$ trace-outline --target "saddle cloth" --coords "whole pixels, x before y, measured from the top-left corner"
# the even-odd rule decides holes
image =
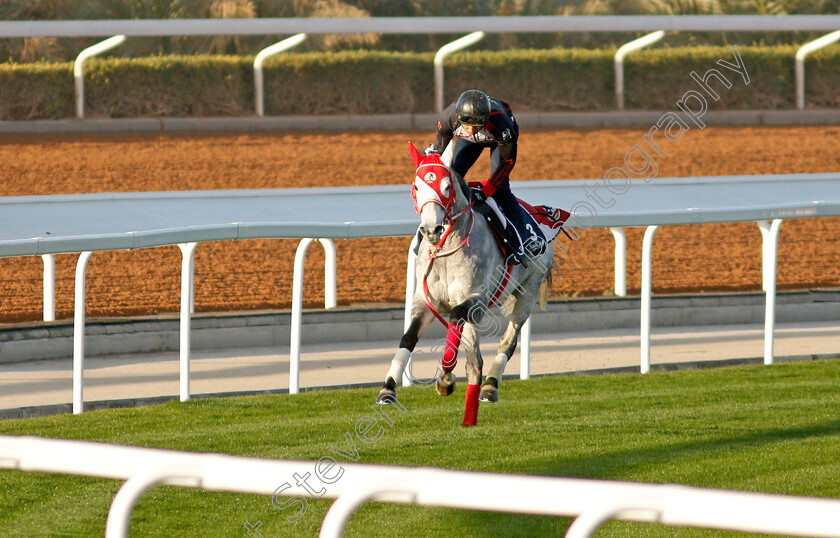
[[[552,241],[563,229],[563,225],[571,214],[565,210],[544,205],[533,206],[517,198],[520,204],[532,218],[547,242]],[[476,204],[475,209],[479,214],[483,215],[490,225],[492,232],[501,251],[506,258],[512,253],[508,244],[505,240],[506,234],[505,230],[506,226],[513,226],[510,220],[505,217],[494,201],[491,205],[486,203]],[[413,253],[418,254],[422,236],[418,228],[416,245]],[[518,232],[523,239],[534,235],[526,230],[522,230]],[[490,217],[491,212],[495,218]]]
[[[551,241],[559,234],[563,227],[563,225],[571,214],[565,210],[544,205],[532,206],[526,202],[517,198],[520,204],[531,216],[536,222],[545,237],[546,241]]]
[[[517,229],[516,232],[522,243],[538,242],[542,244],[538,250],[541,255],[544,251],[543,240],[547,243],[553,240],[560,232],[564,223],[570,214],[564,210],[543,205],[533,206],[517,198],[520,205],[531,218],[523,221],[524,229]],[[483,216],[490,226],[497,244],[506,259],[513,254],[513,246],[507,240],[509,226],[513,227],[512,221],[505,216],[492,198],[475,205],[476,211]]]

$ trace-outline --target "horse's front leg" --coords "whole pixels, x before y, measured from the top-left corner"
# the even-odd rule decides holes
[[[433,319],[433,314],[426,304],[423,296],[415,295],[412,305],[412,315],[409,327],[400,340],[399,347],[392,360],[390,368],[386,376],[385,384],[377,396],[376,403],[383,404],[390,404],[396,402],[396,385],[401,378],[412,353],[420,337]]]
[[[465,325],[462,336],[462,340],[465,346],[465,351],[467,359],[465,366],[468,384],[465,399],[465,407],[463,425],[468,426],[475,426],[477,422],[477,417],[479,402],[479,388],[482,377],[483,362],[479,348],[478,333],[474,325],[471,323]]]
[[[459,304],[453,308],[448,325],[443,355],[441,362],[442,372],[436,383],[436,390],[440,395],[447,396],[453,393],[455,386],[455,378],[453,371],[457,363],[457,359],[463,331],[466,324],[471,321],[470,317],[474,315],[473,311],[479,303],[477,298],[471,298]]]
[[[465,412],[463,424],[470,426],[475,425],[477,421],[478,400],[483,364],[478,344],[478,335],[474,325],[479,323],[484,312],[480,298],[471,298],[453,308],[448,328],[443,358],[441,362],[443,372],[437,382],[436,389],[440,395],[450,395],[454,391],[455,377],[452,372],[457,362],[457,358],[460,345],[464,342],[467,355],[466,371],[468,383],[465,404]]]

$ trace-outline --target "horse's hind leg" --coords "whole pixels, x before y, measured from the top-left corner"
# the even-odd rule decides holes
[[[482,387],[479,398],[481,401],[493,403],[498,402],[498,389],[503,376],[505,367],[515,351],[521,329],[531,312],[533,305],[533,301],[527,302],[523,296],[515,293],[514,297],[516,300],[508,327],[502,337],[498,349],[498,354],[494,360],[488,372],[487,377]]]
[[[385,384],[377,396],[376,403],[387,404],[396,402],[396,385],[402,377],[406,365],[420,337],[433,319],[433,315],[422,297],[415,296],[412,307],[412,318],[408,329],[401,338],[397,352],[391,362],[391,366],[386,376]]]

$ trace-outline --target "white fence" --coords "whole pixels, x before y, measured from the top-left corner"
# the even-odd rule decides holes
[[[775,16],[753,15],[681,15],[677,16],[526,16],[500,17],[383,17],[361,18],[288,18],[225,19],[99,20],[49,21],[0,21],[0,37],[89,37],[118,35],[137,36],[255,35],[380,33],[385,34],[454,34],[481,31],[489,33],[602,32],[649,32],[658,30],[695,32],[746,31],[829,31],[840,29],[840,15],[793,15]]]
[[[488,33],[612,32],[655,32],[661,39],[663,31],[684,32],[756,31],[829,31],[833,33],[803,45],[797,53],[795,63],[795,87],[797,108],[805,109],[805,82],[804,59],[807,54],[834,42],[840,25],[840,15],[681,15],[677,16],[558,16],[478,17],[392,17],[327,19],[319,18],[203,19],[38,21],[0,21],[0,38],[33,37],[91,37],[114,36],[95,47],[109,43],[132,36],[261,35],[304,34],[344,34],[367,33],[392,34],[431,34],[472,33],[464,38],[473,43]],[[448,52],[462,48],[457,40],[439,49],[435,61],[435,100],[437,109],[443,108],[443,58]],[[615,61],[617,109],[623,109],[623,58],[630,50],[624,47],[640,41],[635,40],[618,50]],[[254,65],[256,114],[262,116],[262,79],[260,55]],[[83,102],[82,55],[76,61],[76,102]],[[83,105],[77,104],[77,117],[84,118]],[[647,39],[642,46],[652,44]]]
[[[425,468],[412,468],[341,463],[344,473],[332,484],[323,497],[337,499],[326,514],[319,536],[339,537],[352,514],[364,503],[373,501],[424,506],[576,518],[566,536],[572,538],[586,538],[611,519],[791,536],[840,538],[840,500],[715,490],[675,485],[659,485],[593,480],[468,472]],[[314,462],[256,459],[217,454],[202,454],[66,440],[0,436],[0,468],[80,475],[126,481],[113,500],[107,519],[106,538],[127,537],[132,509],[144,492],[157,484],[272,496],[278,493],[278,477],[311,472]],[[284,496],[314,497],[304,486],[295,484],[279,492]]]
[[[331,239],[400,236],[413,235],[418,222],[406,186],[107,194],[0,198],[0,212],[4,226],[0,228],[0,256],[45,256],[45,269],[52,266],[51,254],[82,251],[76,268],[73,413],[83,412],[86,268],[93,251],[120,250],[179,244],[182,250],[180,400],[189,400],[190,325],[193,252],[199,242],[259,238],[300,238],[302,242],[296,253],[292,313],[290,394],[298,391],[303,275],[303,260],[308,246],[318,237],[327,250],[325,306],[335,305],[335,258]],[[598,182],[578,180],[517,182],[516,191],[525,200],[573,210],[569,228],[601,227],[613,229],[616,240],[616,286],[624,281],[625,257],[622,226],[647,226],[643,248],[640,371],[645,374],[650,366],[652,267],[652,242],[657,226],[722,222],[757,222],[763,234],[763,288],[766,293],[764,361],[773,363],[773,346],[777,244],[783,218],[840,216],[840,174],[796,174],[771,176],[733,176],[714,178],[665,178],[628,180],[607,211],[592,204],[587,195]],[[529,329],[523,329],[520,378],[529,378]],[[407,296],[415,289],[413,262],[408,261]],[[569,249],[572,243],[561,234],[555,250]],[[45,295],[53,285],[46,279]],[[55,303],[51,296],[44,303]]]

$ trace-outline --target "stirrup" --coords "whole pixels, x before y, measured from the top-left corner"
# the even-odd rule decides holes
[[[508,255],[505,261],[506,265],[522,265],[524,269],[528,267],[528,262],[529,258],[524,252],[518,251],[519,252],[514,252]]]

